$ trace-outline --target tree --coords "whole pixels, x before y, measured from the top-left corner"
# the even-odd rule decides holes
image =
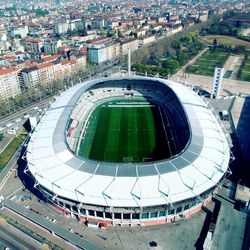
[[[107,37],[113,37],[115,35],[110,31],[107,32]]]
[[[123,36],[120,30],[119,29],[117,34],[118,38],[122,38]]]
[[[178,61],[180,65],[184,65],[189,59],[189,57],[185,52],[184,54],[183,52],[179,54],[177,58]]]
[[[218,44],[216,37],[213,41],[213,47],[215,50]]]
[[[42,16],[45,16],[49,14],[48,10],[44,9],[41,9],[39,8],[35,10],[36,16],[40,16],[38,17]]]
[[[169,60],[167,60],[163,61],[162,66],[162,67],[170,70],[171,74],[173,74],[176,70],[177,69],[179,68],[179,64],[177,60],[171,59]]]
[[[172,48],[173,48],[177,51],[179,51],[181,48],[181,44],[179,40],[174,40],[171,44]]]
[[[14,38],[21,39],[21,34],[15,34]]]

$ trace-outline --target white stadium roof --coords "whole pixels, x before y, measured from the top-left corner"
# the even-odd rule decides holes
[[[181,84],[167,80],[143,77],[132,77],[128,78],[118,78],[114,80],[135,80],[159,82],[173,90],[183,107],[190,125],[191,137],[189,145],[177,156],[172,159],[150,163],[109,163],[92,161],[78,157],[66,145],[65,127],[76,102],[87,89],[101,81],[112,81],[111,78],[93,80],[79,84],[69,89],[56,99],[47,113],[42,118],[32,135],[27,151],[28,168],[39,184],[58,195],[66,198],[84,203],[104,206],[123,207],[141,207],[159,205],[177,202],[197,196],[215,186],[221,179],[227,170],[230,157],[230,149],[225,135],[216,118],[205,102],[195,92]]]

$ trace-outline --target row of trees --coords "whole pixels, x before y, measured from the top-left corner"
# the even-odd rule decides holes
[[[59,94],[60,92],[82,80],[84,80],[91,75],[100,72],[100,67],[93,65],[89,65],[85,71],[81,70],[78,71],[62,79],[55,80],[51,84],[47,85],[38,85],[34,88],[30,89],[22,89],[21,94],[15,97],[8,100],[0,100],[0,118],[2,118],[19,111],[52,96]]]
[[[136,64],[148,62],[149,57],[150,58],[154,58],[158,60],[159,58],[163,57],[166,53],[170,55],[172,58],[176,57],[176,50],[170,45],[176,43],[177,43],[180,38],[185,36],[189,36],[193,34],[197,35],[202,29],[215,23],[219,22],[220,18],[220,16],[213,16],[206,22],[205,22],[197,24],[190,28],[184,30],[180,33],[178,33],[170,37],[164,37],[151,44],[147,46],[143,46],[134,52],[133,51],[132,58],[132,63]],[[190,53],[194,53],[196,48],[192,48],[190,45],[189,49],[191,50]],[[196,35],[197,39],[199,38]]]
[[[233,45],[218,43],[217,40],[218,39],[214,39],[213,43],[213,47],[210,48],[213,49],[218,49],[223,52],[227,52],[239,54],[245,53],[243,54],[247,53],[247,49],[246,46],[242,45],[237,45],[233,47],[231,46]]]
[[[150,70],[156,71],[158,69],[157,73],[161,74],[162,70],[160,69],[162,68],[168,71],[168,74],[173,74],[180,66],[184,65],[193,57],[203,48],[203,44],[199,38],[199,34],[201,30],[214,24],[219,22],[221,16],[212,16],[207,22],[199,23],[192,27],[174,35],[170,37],[166,37],[159,39],[155,42],[147,46],[143,46],[132,54],[132,61],[134,70],[138,70],[140,72],[144,72],[145,69]],[[148,65],[146,68],[141,65]]]
[[[132,55],[132,61],[134,64],[134,69],[141,72],[147,71],[150,74],[159,74],[163,76],[167,76],[174,73],[180,66],[185,64],[190,58],[197,54],[197,51],[201,49],[202,45],[197,36],[200,30],[204,27],[218,21],[218,17],[213,17],[208,22],[197,24],[192,28],[184,31],[171,37],[165,37],[148,46],[144,46],[137,50]],[[38,102],[43,99],[57,94],[66,87],[70,86],[80,80],[84,80],[90,75],[100,72],[100,66],[90,65],[86,71],[80,71],[64,79],[55,81],[51,84],[47,86],[38,86],[34,89],[22,91],[20,95],[7,101],[0,101],[0,118],[4,117],[8,115]],[[120,61],[122,65],[122,57]]]
[[[201,35],[204,36],[210,34],[215,34],[226,35],[235,36],[239,35],[241,28],[236,26],[236,24],[224,22],[219,22],[221,23],[216,23],[210,26],[211,27],[203,28],[201,31]]]
[[[223,16],[223,21],[221,22],[216,22],[209,26],[205,27],[203,27],[200,33],[204,36],[210,34],[214,34],[227,35],[234,36],[239,38],[243,38],[240,33],[242,29],[249,27],[250,26],[245,23],[243,23],[239,20],[238,20],[234,22],[230,22],[230,18],[235,16],[237,14],[232,11],[227,11]]]
[[[159,51],[155,50],[143,64],[139,63],[133,65],[132,69],[138,72],[145,72],[150,73],[148,72],[158,73],[161,75],[165,75],[165,74],[169,75],[174,74],[179,67],[184,65],[203,48],[203,45],[200,41],[198,37],[196,32],[190,32],[184,35],[183,35],[178,38],[172,40],[170,44],[166,48],[165,50],[161,50],[162,56],[158,55]]]

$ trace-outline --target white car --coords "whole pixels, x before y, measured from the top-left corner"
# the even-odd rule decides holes
[[[4,130],[4,127],[0,127],[0,132]]]

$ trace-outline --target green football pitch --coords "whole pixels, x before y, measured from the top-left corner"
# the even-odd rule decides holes
[[[165,113],[161,106],[155,103],[151,103],[145,100],[124,99],[104,103],[99,106],[91,113],[85,135],[81,139],[78,155],[94,160],[110,162],[137,162],[154,161],[169,158],[169,153],[167,139],[167,133],[165,125],[167,122]]]

